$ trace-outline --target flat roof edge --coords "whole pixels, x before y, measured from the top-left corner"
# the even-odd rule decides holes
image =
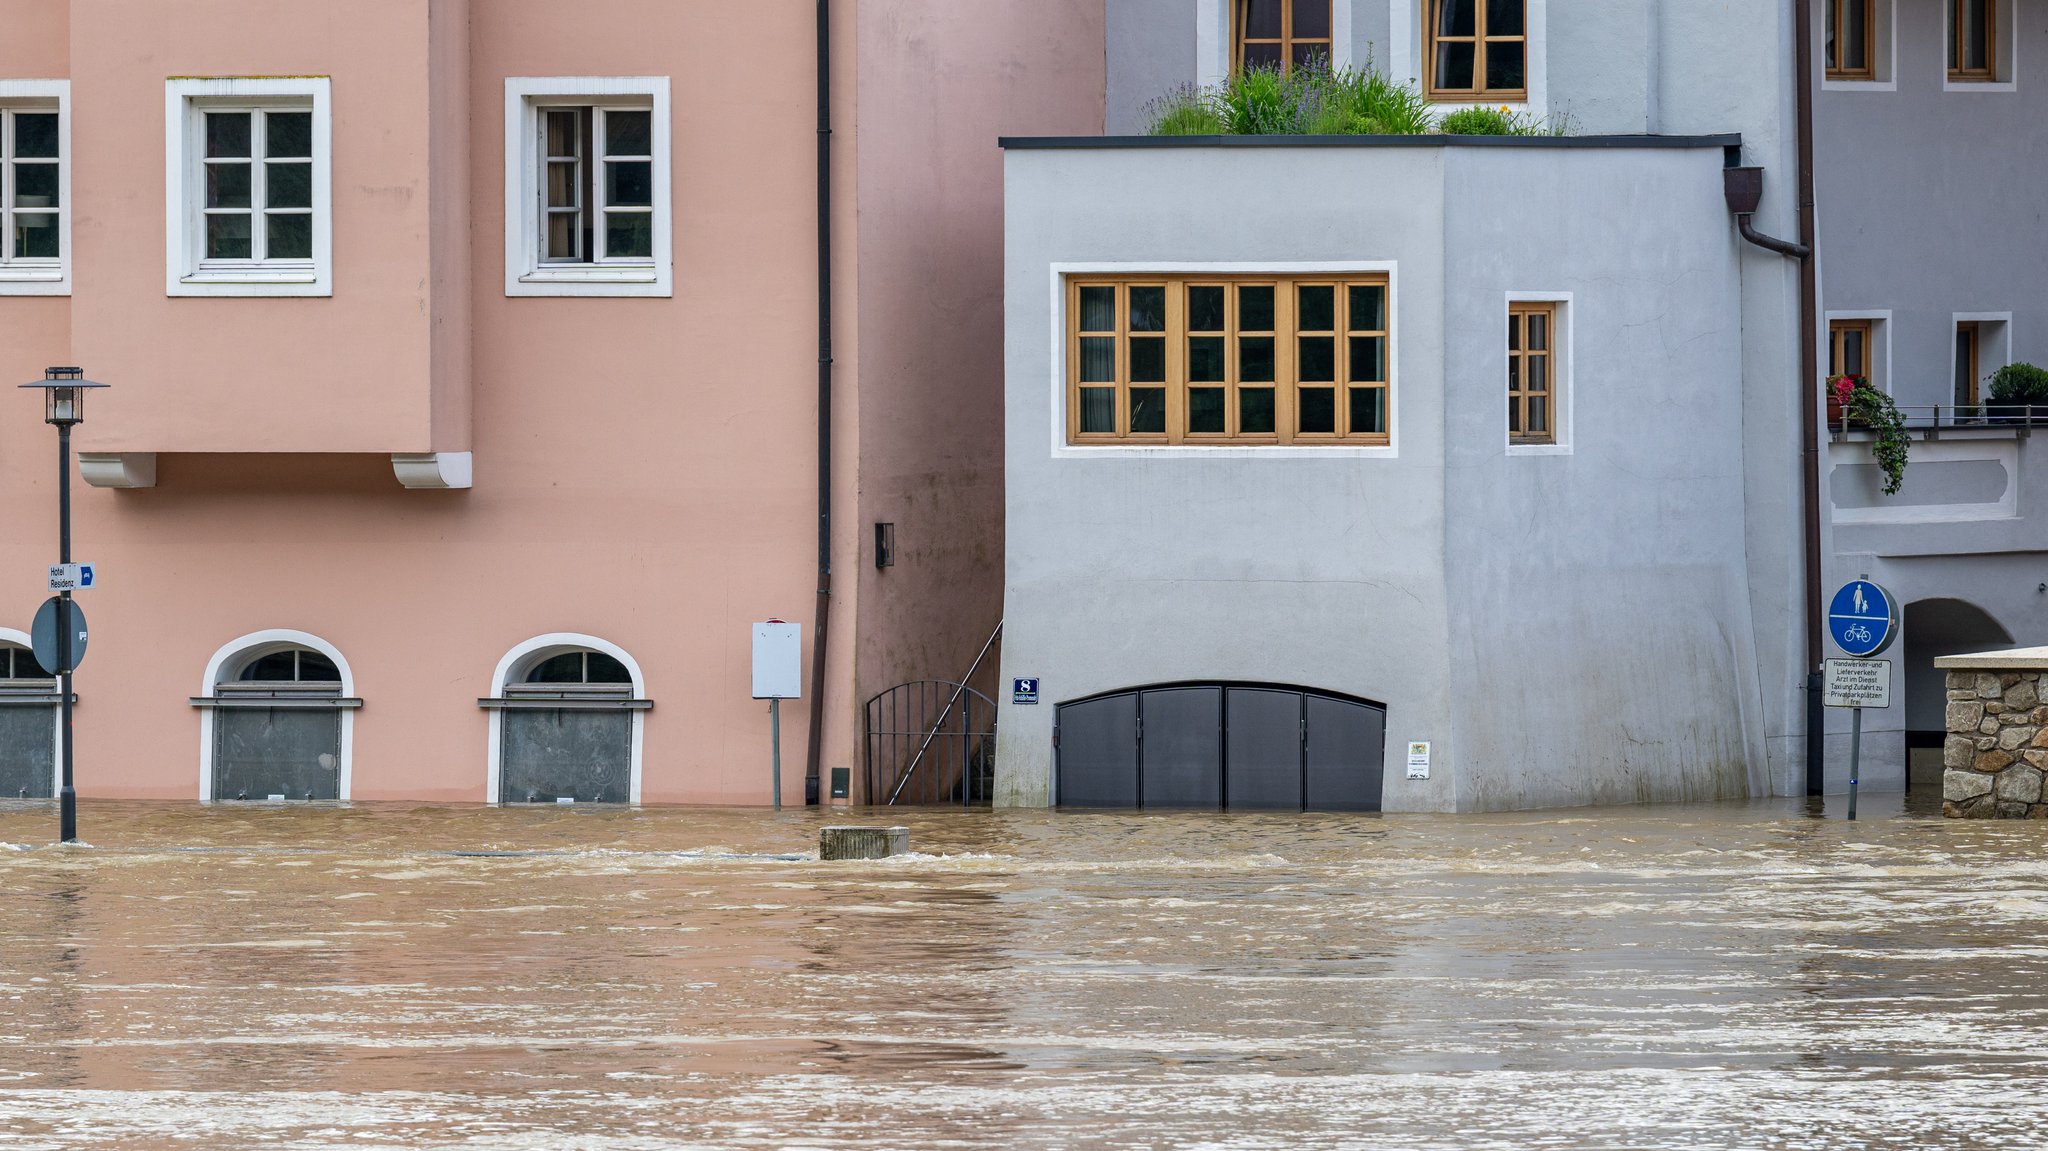
[[[1738,147],[1743,142],[1740,133],[1700,135],[1484,136],[1435,134],[1405,135],[1239,135],[1211,136],[999,136],[997,145],[1006,150],[1067,150],[1171,148],[1416,147],[1480,147],[1666,149],[1696,149]]]

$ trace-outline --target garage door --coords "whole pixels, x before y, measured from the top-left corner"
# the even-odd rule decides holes
[[[1055,733],[1058,803],[1067,807],[1166,808],[1378,811],[1383,773],[1385,709],[1365,701],[1297,687],[1254,684],[1181,684],[1125,691],[1059,705]]]

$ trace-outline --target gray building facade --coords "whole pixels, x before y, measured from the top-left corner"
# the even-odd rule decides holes
[[[1893,707],[1866,715],[1862,786],[1905,787],[1913,733],[1941,727],[1937,655],[2048,639],[2048,534],[2029,515],[2042,495],[2027,430],[1969,411],[1999,364],[2048,359],[2040,258],[2048,233],[2030,192],[2047,157],[2028,69],[2048,46],[2048,14],[2019,0],[1985,0],[1989,42],[1959,45],[1936,0],[1872,0],[1852,32],[1823,15],[1858,6],[1813,4],[1813,58],[1797,58],[1793,4],[1775,0],[1527,0],[1527,84],[1514,109],[1569,122],[1565,145],[1400,142],[1011,141],[1007,157],[1008,582],[1004,676],[1037,679],[1041,704],[1003,703],[998,803],[1059,803],[1061,704],[1133,693],[1152,685],[1223,685],[1264,685],[1333,693],[1384,708],[1383,807],[1480,810],[1807,791],[1801,422],[1822,391],[1802,370],[1798,263],[1740,240],[1719,197],[1723,162],[1766,169],[1759,231],[1796,237],[1796,81],[1809,68],[1816,99],[1820,292],[1814,333],[1827,372],[1840,323],[1869,325],[1866,372],[1916,424],[1904,490],[1887,497],[1860,429],[1828,428],[1819,447],[1823,585],[1870,574],[1906,604]],[[1392,278],[1395,413],[1387,446],[1351,449],[1083,444],[1073,436],[1063,275],[1381,269]],[[1106,0],[1107,134],[1141,133],[1159,94],[1228,74],[1233,0]],[[1559,443],[1549,455],[1516,450],[1501,433],[1506,318],[1521,293],[1552,298],[1566,347]],[[1419,79],[1426,6],[1410,0],[1334,0],[1331,56]],[[1848,786],[1847,714],[1829,712],[1824,790]],[[1406,779],[1406,745],[1427,741],[1429,779]],[[1852,36],[1866,71],[1844,74]]]
[[[1988,0],[1988,57],[1971,70],[1967,29],[1962,60],[1945,5],[1934,0],[1870,0],[1872,26],[1864,59],[1816,60],[1815,135],[1823,320],[1832,332],[1868,333],[1867,363],[1828,366],[1843,371],[1859,367],[1902,408],[1915,436],[1901,491],[1882,495],[1865,433],[1835,428],[1824,451],[1830,587],[1867,573],[1904,602],[1904,641],[1887,655],[1898,663],[1892,708],[1865,714],[1865,783],[1898,787],[1911,759],[1915,787],[1939,787],[1944,684],[1932,661],[1943,654],[2048,643],[2048,477],[2027,429],[1973,417],[1970,404],[1989,401],[1987,377],[2007,362],[2048,365],[2048,227],[2038,190],[2048,181],[2048,140],[2039,129],[2048,101],[2040,69],[2048,56],[2048,8],[2021,0]],[[1848,723],[1831,716],[1830,762],[1847,760]]]

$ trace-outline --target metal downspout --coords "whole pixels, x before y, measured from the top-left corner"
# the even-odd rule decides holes
[[[1804,594],[1806,677],[1806,795],[1817,796],[1823,794],[1825,722],[1821,678],[1824,655],[1821,612],[1822,579],[1818,402],[1814,386],[1820,379],[1818,337],[1819,307],[1817,273],[1813,87],[1812,0],[1794,0],[1795,38],[1795,82],[1799,218],[1801,321],[1801,372],[1796,391],[1801,418],[1805,551]]]
[[[830,1],[816,0],[817,159],[818,367],[817,385],[818,569],[811,676],[811,715],[806,759],[805,804],[819,804],[822,737],[826,715],[825,684],[831,601],[832,447],[832,256],[831,199]]]

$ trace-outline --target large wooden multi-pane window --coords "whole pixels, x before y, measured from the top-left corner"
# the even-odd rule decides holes
[[[1423,0],[1425,81],[1428,98],[1438,100],[1519,101],[1527,98],[1527,23],[1526,0]]]
[[[1555,303],[1513,303],[1509,309],[1507,361],[1508,369],[1508,426],[1511,444],[1556,444],[1557,402],[1554,363]]]
[[[1947,41],[1950,51],[1948,74],[1951,81],[1983,82],[1996,80],[1997,0],[1944,0],[1947,6]]]
[[[1390,441],[1390,366],[1389,283],[1384,275],[1327,276],[1071,277],[1067,284],[1068,439],[1074,444],[1386,444]]]
[[[1285,73],[1299,67],[1328,66],[1332,53],[1332,0],[1235,0],[1233,24],[1234,64],[1237,69],[1256,68],[1277,69]]]
[[[1873,42],[1875,26],[1875,0],[1824,0],[1824,57],[1826,78],[1833,80],[1867,81],[1875,78]]]

